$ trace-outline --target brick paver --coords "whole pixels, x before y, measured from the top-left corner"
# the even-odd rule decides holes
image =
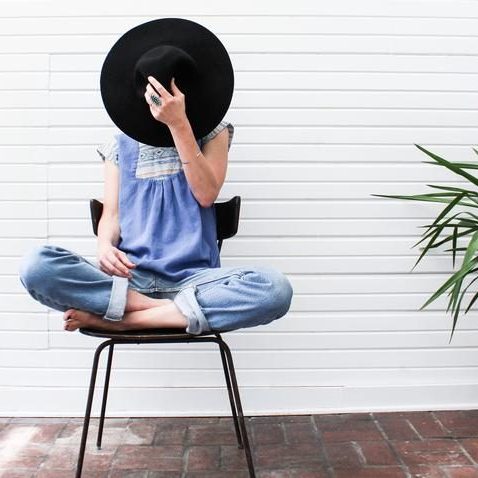
[[[248,418],[249,434],[258,478],[478,478],[478,410],[463,411],[398,412],[392,413],[353,413],[289,416],[262,416]],[[114,418],[106,420],[102,450],[96,450],[95,439],[98,423],[92,418],[83,474],[84,478],[249,478],[243,449],[238,449],[232,419],[228,417],[211,417],[193,418],[176,418]],[[41,418],[2,418],[0,425],[0,478],[74,478],[83,419]]]

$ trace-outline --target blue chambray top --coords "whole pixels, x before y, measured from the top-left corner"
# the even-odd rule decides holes
[[[154,272],[166,280],[176,282],[185,278],[203,268],[221,267],[217,243],[215,210],[213,206],[205,208],[200,205],[193,195],[184,172],[177,149],[173,147],[158,147],[141,143],[123,133],[116,135],[110,140],[98,146],[97,150],[102,160],[112,160],[120,169],[119,204],[120,239],[117,245],[138,267]],[[207,135],[197,140],[199,149],[226,127],[229,134],[228,149],[230,149],[235,127],[229,122],[224,120]]]

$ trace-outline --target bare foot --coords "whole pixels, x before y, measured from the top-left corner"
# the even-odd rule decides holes
[[[89,328],[110,331],[122,331],[139,329],[158,328],[178,328],[185,329],[188,323],[186,318],[180,311],[171,299],[161,299],[162,305],[155,307],[137,311],[126,312],[121,320],[117,321],[106,320],[102,316],[85,311],[71,308],[64,312],[64,329],[68,331],[73,331],[79,328]]]
[[[103,330],[115,330],[119,331],[124,330],[120,321],[117,323],[112,321],[108,321],[102,318],[102,316],[85,311],[71,308],[64,312],[64,329],[68,331],[74,331],[81,327],[84,328],[93,328]]]

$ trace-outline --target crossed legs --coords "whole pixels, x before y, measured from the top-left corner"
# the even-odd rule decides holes
[[[148,297],[133,289],[128,288],[125,312],[122,320],[116,322],[103,320],[101,316],[85,311],[70,308],[64,312],[64,330],[73,331],[81,327],[88,328],[94,328],[102,330],[122,331],[136,329],[161,328],[185,328],[187,325],[187,320],[171,299],[156,299]]]
[[[149,297],[128,286],[124,280],[117,282],[118,277],[114,278],[100,270],[80,255],[61,247],[52,245],[45,245],[31,249],[22,259],[19,271],[20,281],[34,299],[51,308],[64,312],[64,329],[70,331],[76,330],[80,327],[86,327],[117,331],[163,327],[182,328],[187,327],[187,320],[171,299],[157,299]],[[110,314],[107,321],[105,311]]]
[[[78,254],[58,246],[48,245],[33,249],[23,258],[20,269],[20,280],[33,298],[45,305],[64,312],[64,330],[72,331],[82,327],[116,331],[157,328],[180,328],[195,335],[210,330],[231,330],[265,324],[285,315],[290,306],[293,292],[290,282],[283,273],[270,267],[245,266],[237,268],[211,269],[205,274],[203,270],[191,276],[172,300],[168,298],[158,299],[142,294],[137,290],[147,290],[151,282],[147,276],[132,287],[126,278],[108,275]]]

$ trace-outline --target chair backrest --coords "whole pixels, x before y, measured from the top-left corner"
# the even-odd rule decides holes
[[[216,214],[216,223],[217,237],[219,250],[221,250],[223,240],[232,237],[237,233],[240,214],[241,196],[235,196],[226,202],[217,202],[213,204]],[[103,203],[97,199],[90,199],[90,211],[93,231],[95,235],[97,235],[99,222],[103,211]]]

